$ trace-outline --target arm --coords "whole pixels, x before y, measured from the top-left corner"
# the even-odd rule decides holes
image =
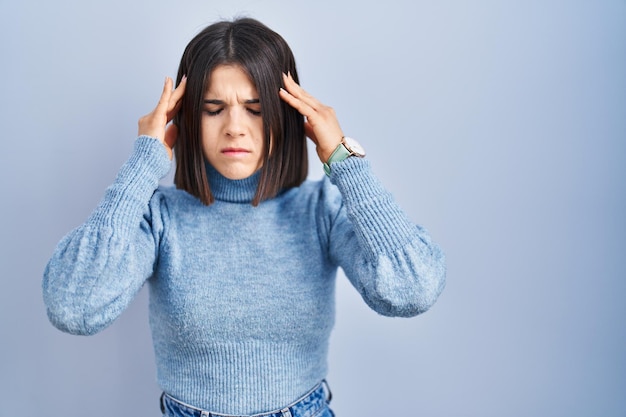
[[[367,160],[352,157],[332,164],[331,180],[339,189],[341,197],[337,203],[340,207],[332,223],[329,236],[329,249],[331,258],[341,267],[369,306],[381,314],[392,316],[412,316],[423,312],[432,306],[445,286],[445,259],[439,247],[433,243],[424,229],[411,223],[389,194],[371,172]],[[305,91],[288,75],[283,76],[285,88],[280,91],[280,97],[306,117],[305,127],[307,134],[315,144],[318,156],[325,164],[344,136],[333,109],[321,103]]]
[[[336,264],[343,268],[347,276],[369,306],[382,315],[409,317],[425,312],[433,305],[445,286],[445,259],[441,250],[422,227],[412,223],[372,173],[367,160],[356,158],[349,158],[342,162],[334,163],[331,173],[331,181],[340,191],[342,204],[335,217],[330,230],[329,241],[330,254]]]
[[[74,334],[94,334],[109,325],[127,306],[141,287],[146,279],[151,276],[157,256],[159,237],[162,230],[162,212],[160,202],[152,197],[158,185],[159,179],[167,173],[170,167],[171,151],[177,136],[176,128],[172,124],[166,131],[166,125],[178,110],[185,86],[184,77],[176,90],[172,91],[172,80],[167,78],[160,100],[155,109],[139,120],[139,134],[133,154],[120,171],[113,185],[108,188],[102,201],[85,223],[66,236],[58,245],[44,272],[43,285],[43,295],[50,321],[61,330]]]
[[[159,207],[157,202],[149,206],[150,200],[158,185],[158,181],[169,169],[170,163],[161,144],[153,138],[143,136],[137,139],[133,154],[120,171],[115,181],[107,190],[100,204],[84,224],[71,232],[59,243],[44,272],[43,295],[50,321],[59,329],[74,334],[93,335],[112,323],[128,305],[146,280],[152,273],[160,231]]]

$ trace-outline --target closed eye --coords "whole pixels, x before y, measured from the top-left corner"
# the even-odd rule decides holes
[[[206,109],[204,110],[207,115],[211,116],[215,116],[219,114],[223,109],[221,108],[216,110],[212,110]]]
[[[204,102],[206,106],[203,111],[210,116],[216,116],[220,114],[224,108],[224,101],[216,99],[205,99]],[[248,100],[245,100],[246,108],[247,112],[254,116],[261,116],[260,103],[259,99],[252,99]],[[253,107],[247,107],[251,105]],[[213,106],[218,106],[217,108]]]

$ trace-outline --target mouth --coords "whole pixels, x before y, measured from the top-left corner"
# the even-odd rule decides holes
[[[229,147],[230,148],[225,148],[221,150],[221,153],[227,156],[241,156],[249,154],[251,152],[248,150],[243,148],[239,148]]]

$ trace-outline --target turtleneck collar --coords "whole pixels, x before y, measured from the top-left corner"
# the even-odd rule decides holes
[[[222,175],[206,161],[205,166],[210,188],[213,195],[216,200],[234,203],[250,203],[254,198],[260,178],[260,169],[249,177],[241,180],[232,180],[227,178]]]

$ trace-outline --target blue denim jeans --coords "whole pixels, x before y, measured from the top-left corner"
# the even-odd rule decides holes
[[[187,404],[183,403],[164,393],[161,397],[161,410],[164,417],[334,417],[334,413],[328,406],[332,397],[332,394],[326,382],[323,381],[297,401],[290,405],[282,409],[249,416],[237,416],[217,413],[196,408]]]

